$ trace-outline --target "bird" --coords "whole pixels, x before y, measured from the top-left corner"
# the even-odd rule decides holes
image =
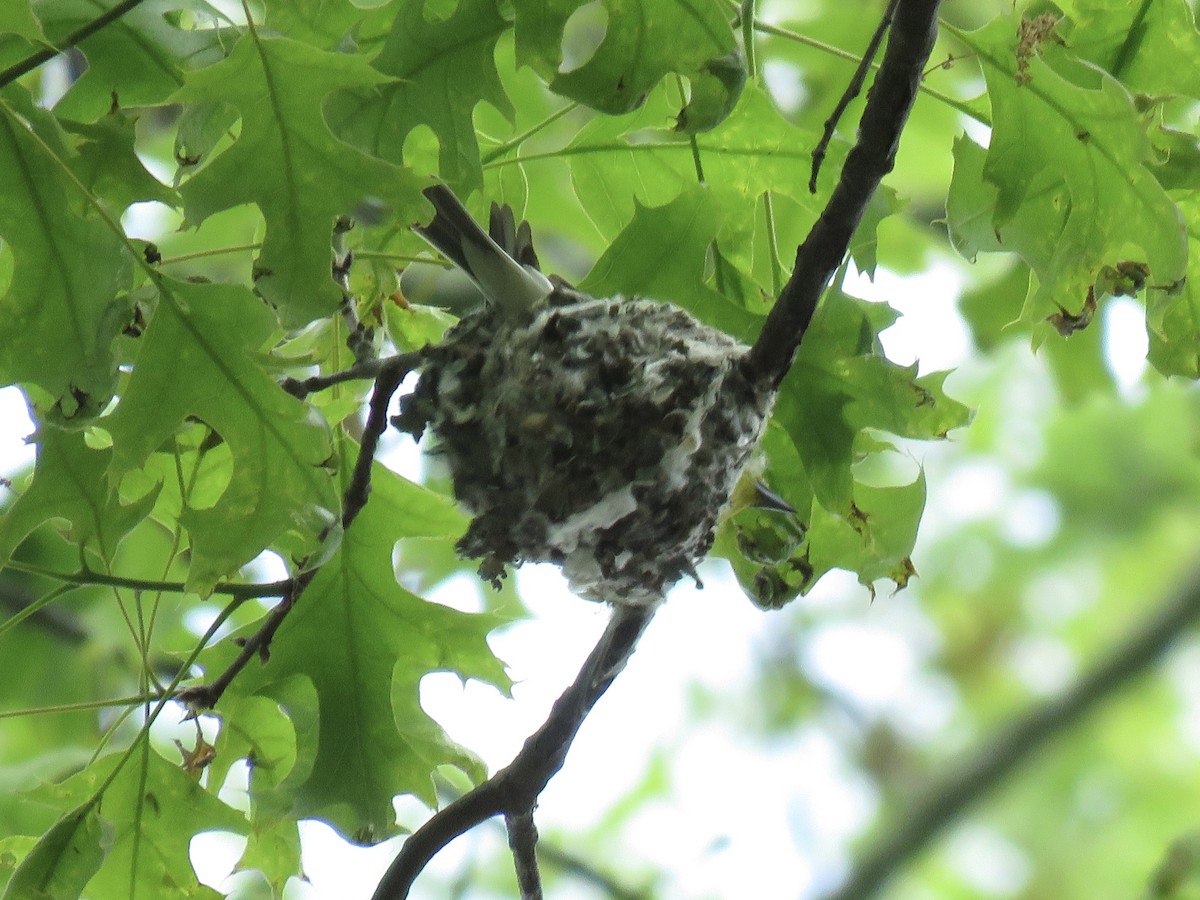
[[[510,207],[493,204],[486,233],[449,188],[436,184],[423,192],[435,210],[433,218],[413,229],[474,281],[488,302],[464,316],[436,346],[427,348],[417,388],[404,398],[394,424],[418,438],[429,427],[450,470],[455,496],[474,517],[458,546],[461,556],[480,559],[480,575],[497,585],[508,566],[528,561],[559,564],[578,596],[619,605],[652,606],[685,574],[699,582],[695,567],[711,547],[718,522],[733,506],[749,502],[739,483],[749,478],[754,504],[795,513],[785,500],[756,482],[752,459],[774,402],[774,385],[751,377],[741,364],[749,348],[674,304],[643,297],[593,297],[541,270],[527,222],[517,222]]]
[[[514,315],[523,314],[545,302],[554,290],[554,284],[542,271],[533,246],[530,226],[524,220],[517,226],[511,207],[492,204],[490,216],[490,234],[482,229],[454,193],[443,184],[434,184],[422,192],[435,209],[435,216],[428,224],[415,226],[413,230],[441,253],[474,282],[486,299]]]

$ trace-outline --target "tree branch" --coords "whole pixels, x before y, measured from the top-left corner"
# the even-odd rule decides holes
[[[406,373],[414,369],[420,364],[422,357],[419,351],[382,359],[374,359],[356,364],[344,370],[326,375],[316,375],[304,379],[286,378],[280,383],[283,389],[294,396],[301,398],[347,381],[375,379],[388,367],[400,368]]]
[[[851,102],[858,96],[884,37],[893,21],[898,0],[891,0],[872,37],[855,71],[850,83],[844,91],[833,111],[824,123],[822,137],[812,155],[812,165],[809,183],[809,192],[816,195],[819,172],[827,153],[827,149],[839,121]]]
[[[875,895],[899,869],[921,853],[944,829],[1055,738],[1079,722],[1094,707],[1150,668],[1185,630],[1200,622],[1200,569],[1153,614],[1063,693],[1022,713],[984,742],[981,748],[955,771],[930,785],[916,803],[905,808],[903,822],[864,854],[842,885],[824,900],[860,900]]]
[[[900,136],[920,85],[921,77],[935,41],[939,0],[899,0],[885,55],[874,82],[860,124],[857,142],[850,152],[833,193],[822,214],[798,249],[794,268],[748,356],[745,366],[751,377],[769,379],[778,384],[786,374],[827,283],[842,261],[853,235],[880,181],[893,167]]]
[[[584,719],[626,664],[656,607],[615,606],[607,627],[575,679],[555,703],[545,723],[525,743],[511,764],[438,812],[408,838],[373,893],[373,900],[404,900],[421,871],[435,855],[456,838],[495,815],[519,815],[531,812],[542,790],[563,765],[568,750]]]
[[[387,410],[392,397],[403,379],[420,358],[414,354],[404,354],[384,361],[378,374],[369,407],[369,412],[354,470],[343,497],[342,530],[347,530],[366,503],[369,495],[371,469],[378,443],[388,424]],[[281,599],[269,612],[258,629],[244,641],[238,655],[218,678],[208,684],[191,687],[181,692],[178,698],[193,710],[212,708],[236,676],[256,657],[266,660],[274,635],[320,569],[315,567],[303,570],[287,582],[288,586]]]
[[[0,71],[0,89],[43,64],[68,49],[75,46],[141,4],[145,0],[123,0],[113,7],[69,34],[52,46],[40,50]]]
[[[521,900],[542,900],[543,896],[536,852],[538,835],[533,816],[533,809],[517,813],[510,813],[505,816],[505,820],[510,846],[513,856]]]

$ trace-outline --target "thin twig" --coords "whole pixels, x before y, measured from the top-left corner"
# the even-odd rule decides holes
[[[505,819],[509,842],[513,857],[521,900],[542,900],[543,895],[537,857],[538,834],[533,817],[533,808],[521,812],[506,814]]]
[[[44,48],[17,62],[0,72],[0,89],[55,57],[63,51],[75,46],[141,4],[145,0],[123,0],[112,8],[86,23],[60,40],[55,45]]]
[[[388,424],[387,409],[392,397],[412,365],[407,353],[384,361],[377,377],[368,416],[354,470],[343,497],[342,528],[347,530],[367,501],[370,489],[370,473],[378,443]],[[288,586],[281,599],[269,612],[258,629],[243,641],[240,652],[221,675],[210,683],[187,688],[178,698],[193,710],[208,709],[215,705],[234,678],[256,657],[266,661],[275,634],[318,572],[319,566],[303,570],[287,582]]]
[[[936,38],[939,0],[899,0],[885,55],[873,85],[860,124],[857,141],[847,157],[838,182],[822,214],[797,251],[794,268],[746,360],[746,374],[778,384],[786,374],[829,279],[839,267],[868,204],[883,177],[893,166],[899,139],[920,86],[920,80]]]
[[[843,884],[824,900],[863,900],[876,894],[897,871],[918,856],[943,830],[991,792],[1023,764],[1037,756],[1055,738],[1076,725],[1092,709],[1149,669],[1177,640],[1200,621],[1200,571],[1196,571],[1155,612],[1062,694],[1028,709],[982,743],[980,749],[955,770],[927,787],[922,797],[904,809],[902,822],[862,856]]]
[[[60,572],[18,560],[11,560],[5,564],[5,569],[21,572],[80,586],[102,585],[152,592],[190,593],[183,582],[162,581],[133,578],[86,570],[72,573]],[[232,597],[239,600],[278,597],[285,593],[290,584],[290,579],[266,583],[221,583],[212,588],[211,593]]]
[[[339,384],[355,380],[375,380],[385,368],[392,366],[403,369],[406,373],[416,368],[423,359],[419,351],[382,359],[374,359],[356,364],[344,370],[327,375],[316,375],[304,379],[286,378],[280,383],[283,389],[294,396],[301,398]]]
[[[407,839],[373,893],[373,900],[404,900],[421,871],[435,855],[456,838],[493,816],[530,810],[553,775],[560,769],[576,733],[587,715],[627,662],[655,611],[654,607],[616,606],[604,632],[583,665],[577,677],[555,703],[545,723],[527,740],[511,764],[435,814]]]
[[[860,93],[868,71],[870,70],[882,40],[893,20],[898,0],[891,0],[868,45],[857,67],[851,80],[834,109],[824,124],[822,137],[812,154],[812,165],[809,183],[810,193],[816,194],[819,171],[826,156],[828,147],[838,123],[848,106]]]

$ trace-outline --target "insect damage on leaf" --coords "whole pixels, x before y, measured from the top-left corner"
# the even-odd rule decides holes
[[[768,386],[751,382],[738,365],[748,348],[672,305],[643,299],[594,300],[560,289],[546,306],[519,320],[488,307],[464,318],[431,353],[417,389],[406,400],[396,424],[416,436],[430,425],[453,475],[455,494],[476,516],[458,547],[463,556],[483,558],[481,573],[495,580],[507,564],[543,560],[561,565],[575,592],[589,599],[632,604],[654,604],[683,574],[690,574],[712,545],[714,526],[761,434],[775,396]]]

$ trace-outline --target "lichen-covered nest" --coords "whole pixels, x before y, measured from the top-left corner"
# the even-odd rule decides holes
[[[546,306],[518,320],[490,306],[464,317],[428,355],[418,387],[406,400],[396,424],[417,436],[431,426],[452,475],[456,497],[476,516],[458,546],[464,556],[483,558],[480,572],[494,580],[510,562],[545,561],[560,564],[575,593],[590,599],[633,604],[655,603],[682,575],[691,573],[710,548],[717,519],[759,439],[774,396],[768,385],[750,383],[738,363],[748,348],[673,305],[638,299],[595,300],[571,293],[572,302]]]

